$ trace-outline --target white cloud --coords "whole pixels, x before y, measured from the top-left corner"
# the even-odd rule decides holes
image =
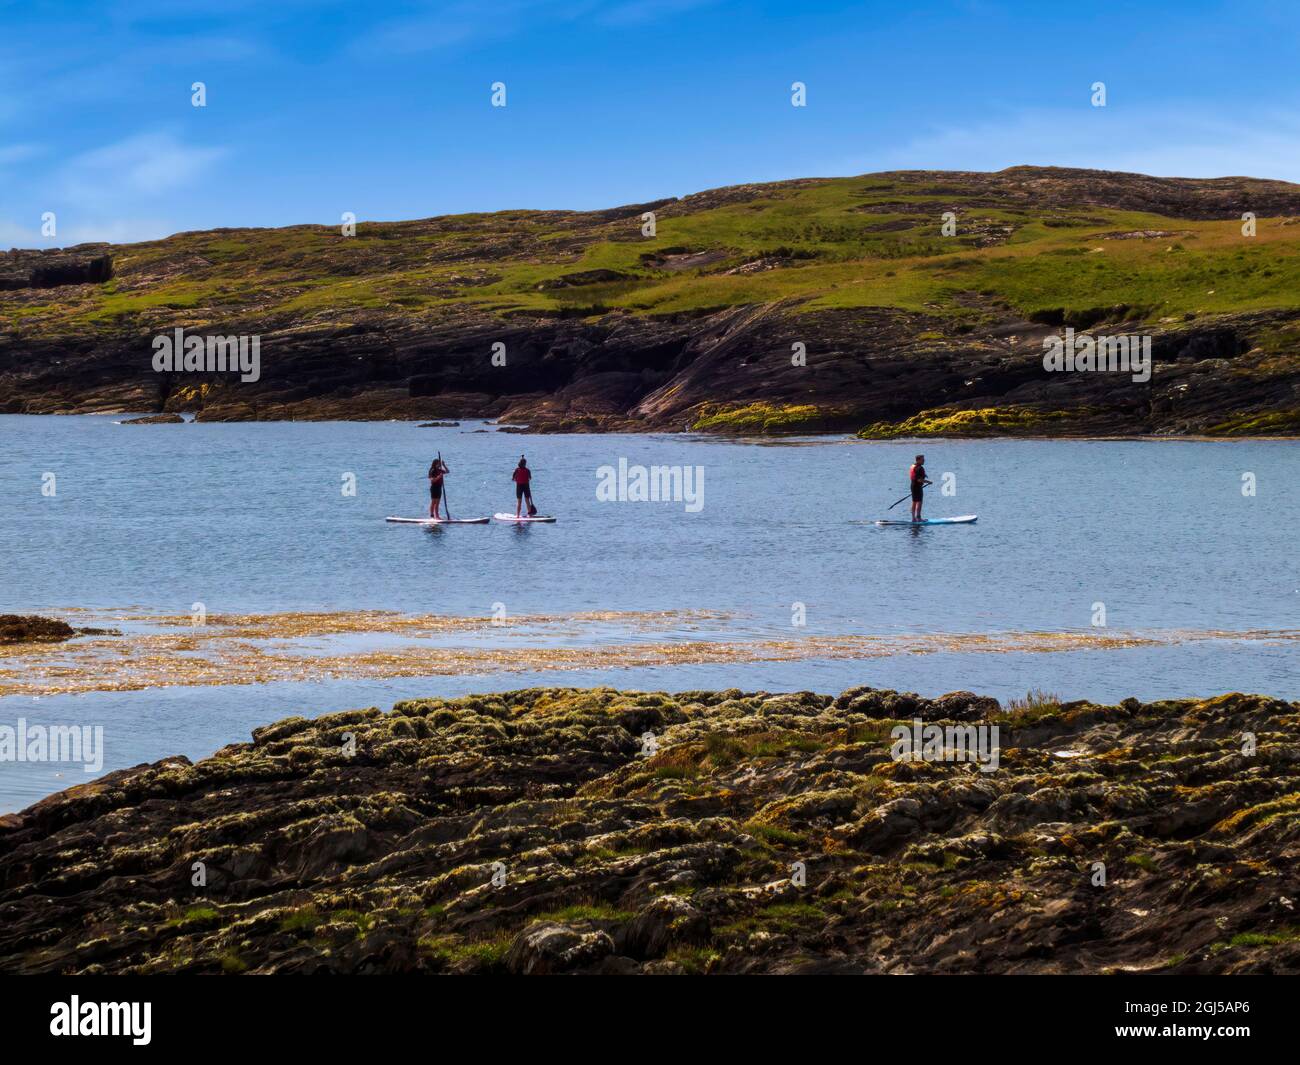
[[[51,248],[91,242],[121,243],[155,239],[175,231],[178,226],[162,217],[168,209],[158,201],[172,192],[189,193],[200,187],[215,165],[228,154],[225,148],[188,144],[165,132],[145,132],[81,153],[48,171],[34,172],[30,166],[11,166],[8,173],[15,178],[22,176],[25,187],[8,196],[3,206],[7,217],[0,220],[0,247]],[[0,146],[0,169],[7,163],[19,164],[48,151],[29,144]],[[42,237],[40,217],[44,211],[55,211],[58,227],[57,238]]]
[[[11,248],[32,249],[68,248],[79,244],[104,242],[118,244],[159,239],[176,231],[176,225],[157,219],[140,218],[124,219],[108,222],[91,222],[67,224],[61,215],[56,237],[44,237],[37,226],[26,226],[0,219],[0,251]]]
[[[228,153],[225,148],[189,146],[165,133],[145,133],[76,156],[60,172],[55,181],[55,188],[60,198],[78,204],[107,204],[117,207],[135,197],[151,197],[195,183],[218,161]]]
[[[1244,176],[1300,181],[1300,121],[1293,112],[1211,112],[1197,104],[1179,108],[1126,110],[1115,104],[1095,109],[1085,102],[1079,108],[1012,112],[1003,118],[964,125],[939,126],[907,142],[867,158],[854,159],[853,170],[904,169],[996,170],[1020,164],[1064,166],[1137,172],[1151,175],[1193,177]]]

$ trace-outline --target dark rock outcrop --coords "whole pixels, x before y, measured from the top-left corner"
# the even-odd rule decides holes
[[[21,289],[50,289],[64,286],[97,284],[109,281],[113,275],[113,259],[111,254],[95,252],[107,245],[93,245],[70,249],[66,252],[52,251],[42,252],[14,250],[0,254],[0,291],[13,291]]]
[[[68,639],[76,635],[76,630],[64,621],[35,615],[20,615],[6,614],[0,616],[0,643],[43,642],[56,642]]]
[[[95,635],[116,634],[115,630],[96,628],[76,628],[61,620],[35,615],[24,615],[2,614],[0,618],[0,644],[12,644],[34,642],[46,643],[61,642],[79,635]]]

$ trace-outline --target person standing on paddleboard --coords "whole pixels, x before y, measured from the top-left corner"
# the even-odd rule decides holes
[[[925,485],[932,483],[927,479],[924,465],[924,455],[917,455],[914,462],[909,471],[909,475],[911,495],[911,520],[919,523],[922,519],[923,494]]]
[[[527,499],[529,516],[536,515],[536,508],[533,503],[530,485],[532,475],[527,466],[526,459],[521,455],[517,466],[513,472],[512,476],[516,489],[516,518],[520,517],[524,499]]]
[[[428,473],[431,494],[430,517],[439,518],[439,510],[443,495],[443,486],[445,474],[449,472],[449,468],[439,456],[433,460]]]

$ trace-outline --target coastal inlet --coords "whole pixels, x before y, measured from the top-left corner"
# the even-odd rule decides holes
[[[1113,702],[1247,690],[1300,699],[1293,530],[1300,526],[1300,452],[1291,441],[929,441],[923,446],[932,480],[925,515],[980,514],[977,524],[914,530],[871,526],[903,492],[917,444],[827,437],[758,441],[675,435],[517,435],[477,422],[426,428],[412,423],[201,423],[122,426],[118,417],[0,417],[0,490],[7,502],[0,544],[0,613],[51,618],[73,628],[115,630],[0,647],[0,725],[103,727],[106,773],[173,754],[200,759],[268,720],[427,697],[565,684],[658,690],[837,691],[865,683],[935,696],[966,688],[1007,700],[1035,690]],[[425,528],[387,524],[384,515],[427,513],[429,460],[440,451],[448,461],[447,498],[453,517],[515,509],[511,472],[526,451],[536,500],[556,525]],[[702,503],[601,500],[599,470],[625,465],[705,470]],[[85,776],[80,766],[26,762],[0,772],[0,810],[17,810]]]

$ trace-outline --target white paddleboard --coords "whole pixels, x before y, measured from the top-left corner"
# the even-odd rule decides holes
[[[461,524],[486,524],[491,520],[486,517],[481,518],[459,519],[424,518],[413,518],[389,516],[385,520],[392,523],[398,523],[426,525]]]
[[[557,518],[550,516],[544,516],[540,515],[532,517],[524,516],[517,517],[507,513],[496,513],[494,516],[498,521],[510,523],[554,523]]]
[[[906,520],[878,520],[874,522],[878,526],[925,526],[974,523],[977,519],[977,515],[962,516],[933,519],[927,519],[917,522]]]

